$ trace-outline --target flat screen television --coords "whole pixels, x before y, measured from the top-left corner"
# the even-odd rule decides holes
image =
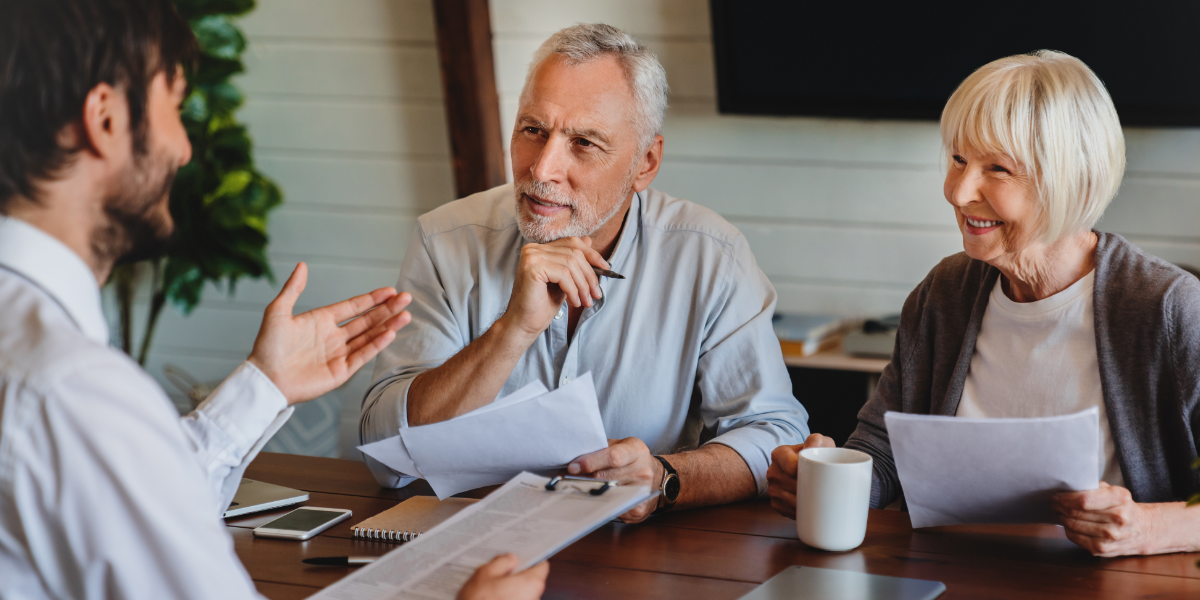
[[[833,116],[879,119],[938,119],[945,102],[960,82],[977,68],[996,58],[1043,49],[1059,50],[1080,58],[1097,73],[1109,90],[1123,124],[1137,126],[1200,126],[1200,0],[1127,0],[970,2],[873,0],[818,2],[799,0],[710,0],[717,74],[719,111],[732,114]]]

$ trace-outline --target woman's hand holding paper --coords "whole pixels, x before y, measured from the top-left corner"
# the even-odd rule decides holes
[[[1174,552],[1195,551],[1194,545],[1178,540],[1178,532],[1194,530],[1198,509],[1188,511],[1184,502],[1162,503],[1139,503],[1134,501],[1128,489],[1101,482],[1099,489],[1055,494],[1052,503],[1053,509],[1061,515],[1061,522],[1070,540],[1097,556],[1147,555]]]

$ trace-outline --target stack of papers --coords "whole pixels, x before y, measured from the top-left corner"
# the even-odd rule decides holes
[[[978,419],[886,412],[885,420],[900,482],[914,528],[961,524],[996,523],[1059,523],[1050,506],[1052,496],[1056,492],[1091,490],[1099,487],[1101,456],[1098,409],[1093,408],[1071,415],[1027,419],[1011,418]]]
[[[549,393],[540,381],[474,411],[441,423],[400,429],[397,436],[358,447],[364,454],[409,477],[402,486],[417,478],[427,479],[440,500],[467,490],[505,482],[523,471],[549,471],[563,468],[579,456],[608,447],[591,373],[587,373],[570,384]]]
[[[553,492],[544,488],[549,479],[522,472],[499,489],[431,530],[313,596],[311,600],[395,600],[400,599],[453,600],[462,586],[478,567],[500,554],[511,552],[519,558],[518,572],[535,565],[621,514],[659,494],[645,486],[613,486],[595,497],[588,492],[597,484],[574,482],[561,482]]]

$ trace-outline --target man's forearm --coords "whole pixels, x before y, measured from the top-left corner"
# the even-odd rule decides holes
[[[408,424],[415,426],[444,421],[479,408],[493,401],[510,376],[517,363],[533,341],[512,331],[500,319],[487,331],[442,365],[419,375],[410,385],[407,401]]]
[[[718,505],[752,498],[757,495],[757,486],[751,471],[739,453],[727,446],[717,443],[711,443],[698,449],[664,457],[678,473],[681,485],[679,498],[674,508],[679,509]]]

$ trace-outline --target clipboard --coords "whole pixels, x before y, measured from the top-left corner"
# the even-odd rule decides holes
[[[659,490],[643,486],[620,486],[614,481],[562,476],[549,479],[524,471],[486,497],[420,536],[312,597],[316,600],[350,597],[361,598],[389,598],[412,590],[423,597],[453,600],[458,590],[475,569],[495,556],[507,552],[515,553],[521,562],[516,570],[524,570],[537,564],[636,506],[659,495]]]

